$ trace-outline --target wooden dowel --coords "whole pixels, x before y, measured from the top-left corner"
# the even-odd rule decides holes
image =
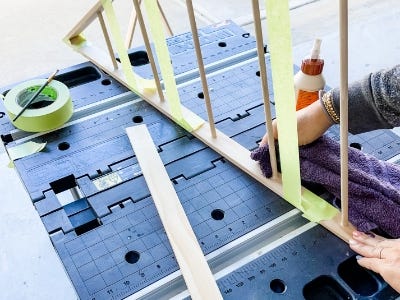
[[[188,13],[190,22],[194,45],[200,74],[202,85],[203,93],[206,104],[207,111],[208,117],[208,121],[210,125],[211,136],[216,139],[216,133],[213,113],[210,99],[208,85],[202,56],[197,28],[192,2],[191,0],[186,0],[187,8]]]
[[[134,34],[136,26],[137,20],[136,9],[134,9],[131,14],[128,26],[128,31],[126,35],[125,44],[128,49],[131,47]],[[163,22],[167,30],[169,36],[172,36],[173,34],[172,30],[169,24],[165,14],[161,6],[157,0],[157,4],[163,19]],[[140,0],[139,1],[139,5],[140,7],[142,1]]]
[[[215,18],[212,16],[210,16],[210,12],[208,10],[207,12],[199,10],[199,7],[196,7],[194,11],[196,16],[196,19],[201,21],[205,24],[213,24],[217,23],[221,21],[219,18]],[[185,0],[174,0],[175,4],[177,4],[183,7],[184,8],[186,8]]]
[[[348,226],[348,0],[340,0],[339,8],[340,26],[340,152],[341,174],[341,226]]]
[[[96,19],[97,15],[98,12],[102,12],[103,11],[103,7],[101,1],[98,1],[84,16],[70,31],[66,36],[65,38],[68,40],[82,33],[82,31]]]
[[[103,33],[106,43],[109,54],[111,58],[112,63],[115,70],[118,69],[118,64],[113,50],[111,41],[108,33],[107,30],[103,16],[101,11],[98,11],[97,14],[99,20]]]
[[[159,2],[159,0],[157,0],[157,4],[160,12],[162,16],[165,27],[166,26],[168,34],[170,35],[168,36],[173,36],[173,33],[169,23],[163,10]]]
[[[263,96],[265,119],[266,117],[266,129],[268,136],[268,144],[270,155],[270,160],[272,171],[272,175],[275,179],[278,175],[277,163],[275,146],[274,142],[272,122],[272,116],[270,106],[269,93],[265,60],[264,49],[263,37],[262,33],[261,22],[259,7],[259,0],[252,0],[253,18],[255,29],[257,48],[258,59],[260,71],[261,84]]]
[[[143,16],[141,12],[140,7],[141,0],[133,0],[134,5],[136,12],[137,17],[142,34],[147,53],[153,74],[158,94],[161,102],[165,100],[159,77],[151,47],[149,39],[144,21]]]
[[[136,9],[132,9],[130,17],[128,26],[128,30],[126,34],[125,43],[126,48],[128,49],[131,47],[134,34],[137,22],[137,20]],[[139,5],[140,7],[141,0],[139,1]]]

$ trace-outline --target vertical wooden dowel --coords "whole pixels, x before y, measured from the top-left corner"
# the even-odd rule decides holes
[[[118,69],[118,64],[114,53],[109,35],[107,31],[107,30],[103,16],[101,11],[98,11],[97,14],[99,20],[103,33],[106,43],[109,54],[111,58],[112,63],[115,70]]]
[[[270,106],[269,93],[265,60],[264,49],[263,37],[262,33],[261,22],[259,7],[259,0],[252,0],[253,16],[257,46],[258,59],[259,63],[261,83],[264,105],[264,109],[266,121],[266,129],[268,136],[268,145],[270,153],[270,161],[272,170],[273,178],[276,178],[278,174],[276,154],[273,134],[272,119],[271,111]]]
[[[89,25],[98,17],[98,13],[103,11],[103,7],[101,1],[98,1],[85,15],[79,22],[79,23],[74,26],[66,36],[65,38],[68,40],[82,33],[86,28]]]
[[[157,0],[157,4],[160,12],[162,16],[165,27],[166,26],[168,34],[170,35],[168,36],[173,36],[173,33],[169,23],[163,10],[159,2],[159,0]]]
[[[187,7],[191,28],[196,55],[201,79],[203,92],[207,110],[208,117],[208,121],[210,126],[211,135],[214,139],[216,137],[216,133],[212,108],[210,99],[208,87],[202,55],[201,51],[200,44],[194,12],[192,2],[191,0],[186,0]]]
[[[137,22],[137,20],[136,9],[132,9],[132,11],[130,17],[128,26],[128,30],[126,34],[125,43],[126,48],[128,49],[131,47],[134,34]],[[139,7],[141,3],[141,0],[139,0]]]
[[[160,101],[164,101],[165,100],[157,70],[154,57],[152,51],[149,39],[144,21],[143,16],[140,9],[140,4],[141,0],[133,0],[135,11],[136,9],[136,14],[139,24],[143,38],[147,53],[152,70],[157,90],[160,100]]]
[[[341,221],[342,226],[348,226],[348,0],[340,0],[339,8],[340,28],[340,149],[341,171],[341,210],[342,214]]]

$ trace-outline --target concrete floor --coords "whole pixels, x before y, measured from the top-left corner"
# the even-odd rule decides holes
[[[74,291],[39,219],[15,171],[6,167],[7,158],[3,148],[0,152],[0,189],[1,193],[0,226],[0,299],[76,299]],[[2,41],[0,49],[0,86],[5,86],[79,63],[85,61],[83,57],[75,53],[61,41],[64,36],[96,1],[92,0],[83,1],[51,0],[32,1],[28,0],[15,0],[2,2],[0,34]],[[352,0],[349,5],[349,77],[350,81],[360,78],[369,72],[397,64],[400,47],[400,7],[397,0]],[[324,72],[328,86],[337,86],[339,81],[338,10],[338,1],[326,0],[290,0],[293,43],[294,62],[299,63],[308,52],[315,37],[322,37],[322,54],[325,59]],[[198,15],[198,26],[226,19],[232,19],[252,33],[250,1],[234,0],[226,1],[198,0],[193,1]],[[187,32],[189,28],[182,0],[161,1],[175,33]],[[117,7],[121,17],[126,17],[130,1],[119,0]],[[101,33],[93,27],[87,30],[87,37],[94,42],[101,40]],[[135,39],[134,45],[140,45],[140,39]]]
[[[0,49],[1,65],[0,86],[4,86],[43,74],[47,74],[58,68],[64,68],[84,61],[83,57],[73,51],[63,43],[62,39],[84,14],[96,1],[92,0],[82,1],[71,1],[61,0],[55,5],[54,1],[44,0],[37,2],[26,0],[18,0],[5,2],[0,13],[1,22],[0,33],[2,40]],[[349,62],[350,66],[349,79],[353,81],[368,72],[398,63],[397,54],[400,48],[400,42],[398,30],[400,22],[398,18],[400,8],[396,0],[351,0],[349,6]],[[322,54],[326,61],[324,73],[328,83],[334,87],[338,82],[338,1],[322,0],[290,0],[294,62],[300,62],[302,57],[307,54],[314,38],[318,37],[322,38]],[[250,1],[233,0],[219,1],[198,1],[193,1],[198,14],[198,26],[230,18],[253,33]],[[185,32],[189,30],[183,0],[172,0],[168,2],[161,0],[163,6],[175,33]],[[119,0],[116,6],[120,14],[122,28],[127,22],[130,1]],[[102,36],[97,27],[91,26],[86,32],[88,39],[96,43],[102,40]],[[135,36],[134,46],[141,44],[140,38]],[[262,9],[263,1],[259,1]]]

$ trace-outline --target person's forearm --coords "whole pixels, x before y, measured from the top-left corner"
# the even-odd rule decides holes
[[[389,128],[400,126],[400,64],[393,68],[373,73],[368,75],[362,80],[352,83],[349,87],[349,96],[348,113],[349,121],[349,131],[354,134],[378,129]],[[338,87],[328,92],[324,97],[323,103],[326,110],[334,121],[338,124],[340,113],[340,92]]]

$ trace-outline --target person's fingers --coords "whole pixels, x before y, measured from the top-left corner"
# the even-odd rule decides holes
[[[277,140],[278,138],[277,119],[274,119],[272,122],[272,133],[274,140]]]
[[[365,257],[357,260],[358,264],[363,267],[373,271],[380,274],[382,265],[382,260],[378,258],[365,258]]]
[[[399,258],[398,260],[399,254],[399,250],[392,248],[383,248],[382,256],[385,257],[387,256],[389,258],[378,259],[380,258],[363,258],[357,259],[358,264],[363,267],[380,274],[387,283],[397,291],[400,292],[400,280],[399,282],[400,275]]]
[[[269,135],[265,134],[259,144],[259,146],[264,146],[268,144],[268,136]]]
[[[396,239],[387,239],[382,237],[378,235],[374,235],[374,237],[371,236],[361,232],[355,231],[353,233],[353,239],[361,243],[376,247],[400,247],[400,241]]]
[[[353,232],[353,239],[358,242],[371,246],[376,246],[379,244],[380,244],[384,243],[385,239],[383,237],[376,235],[371,236],[361,232]],[[384,245],[379,245],[382,246]]]
[[[382,244],[384,243],[376,243],[375,245],[371,245],[367,244],[351,239],[350,238],[349,244],[351,249],[360,254],[366,258],[373,258],[391,260],[395,261],[400,255],[400,247],[398,243],[395,247],[387,247]]]
[[[272,128],[273,138],[275,141],[278,137],[277,128],[277,123],[275,118],[272,122]],[[264,146],[268,145],[268,141],[269,137],[268,136],[268,131],[263,137],[259,144],[259,146]]]
[[[355,240],[351,239],[349,243],[351,249],[365,257],[370,258],[374,257],[375,258],[381,258],[381,252],[383,248],[382,246],[376,245],[372,245],[361,243]]]

